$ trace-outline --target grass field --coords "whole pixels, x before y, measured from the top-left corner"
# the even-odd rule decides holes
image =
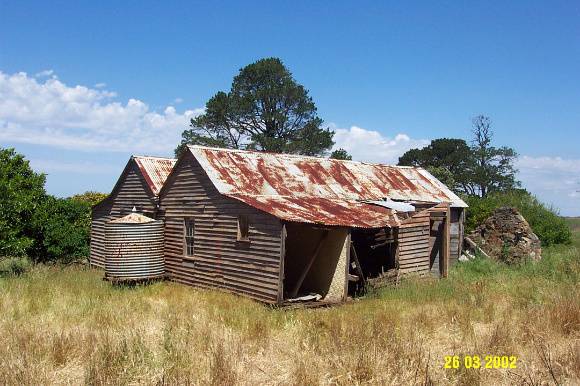
[[[132,287],[115,287],[101,280],[101,272],[80,267],[57,267],[37,266],[23,276],[0,276],[0,383],[13,384],[297,384],[522,384],[580,384],[580,227],[576,226],[574,245],[545,249],[542,262],[511,268],[485,260],[475,260],[455,268],[448,279],[439,281],[407,281],[395,289],[386,289],[342,306],[322,309],[284,310],[271,309],[250,300],[215,291],[200,290],[168,282]],[[505,355],[517,357],[517,369],[443,369],[445,355],[464,355]]]
[[[566,218],[566,220],[570,226],[572,230],[578,234],[579,231],[580,233],[580,217],[568,217],[570,218]]]

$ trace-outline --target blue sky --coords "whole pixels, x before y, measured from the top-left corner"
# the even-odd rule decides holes
[[[439,137],[469,138],[470,118],[481,113],[491,116],[495,131],[495,144],[513,146],[521,156],[518,165],[524,185],[543,200],[560,208],[563,214],[580,215],[580,17],[580,2],[339,2],[113,2],[48,2],[0,1],[0,145],[14,147],[31,159],[34,167],[48,174],[48,191],[61,196],[91,189],[109,192],[131,152],[169,156],[189,118],[201,111],[206,100],[219,90],[227,89],[239,68],[262,57],[279,56],[315,99],[321,117],[337,131],[337,144],[348,148],[358,160],[393,163],[404,150]]]

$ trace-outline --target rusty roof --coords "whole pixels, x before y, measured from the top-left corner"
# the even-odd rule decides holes
[[[235,198],[249,205],[287,221],[329,225],[327,226],[341,226],[367,228],[377,228],[397,226],[400,222],[394,210],[361,202],[339,199],[332,199],[309,196],[258,196],[238,194],[228,194],[229,197]]]
[[[448,202],[455,206],[466,207],[465,203],[432,175],[422,168],[393,166],[283,154],[189,146],[191,152],[198,161],[220,193],[237,199],[282,219],[290,221],[358,227],[380,227],[397,225],[396,211],[361,201],[387,199],[416,202]]]
[[[133,156],[134,161],[136,162],[153,194],[157,196],[176,162],[176,159],[158,157],[146,156]]]

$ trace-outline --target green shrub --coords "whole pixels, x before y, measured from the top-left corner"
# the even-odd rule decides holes
[[[34,172],[30,167],[29,163],[22,155],[18,154],[12,149],[0,149],[0,256],[24,256],[33,242],[30,232],[29,225],[39,204],[45,195],[44,186],[45,176]]]
[[[69,262],[76,259],[88,256],[91,218],[91,206],[104,199],[107,195],[96,192],[86,192],[68,199],[62,199],[47,195],[44,190],[45,176],[34,172],[25,158],[11,149],[0,149],[0,256],[29,256],[36,261],[44,262],[51,261]],[[20,264],[15,260],[8,260],[4,264]]]
[[[539,237],[543,246],[547,246],[557,244],[570,244],[572,235],[570,228],[564,218],[560,217],[555,209],[547,206],[542,203],[534,196],[524,190],[515,190],[507,192],[492,194],[484,198],[469,196],[464,198],[469,206],[466,219],[466,232],[470,232],[487,219],[495,209],[504,206],[515,207],[523,216],[527,220],[535,234]]]
[[[83,193],[71,196],[70,198],[74,200],[86,202],[93,206],[97,204],[103,200],[109,195],[107,194],[94,191],[87,191]]]
[[[42,262],[56,261],[66,263],[87,257],[89,252],[90,220],[90,203],[77,200],[48,196],[37,212],[33,222],[33,227],[35,231],[35,243],[32,255],[35,261]]]
[[[31,264],[27,258],[17,257],[11,257],[7,258],[0,259],[0,276],[19,276],[23,274],[30,269]]]

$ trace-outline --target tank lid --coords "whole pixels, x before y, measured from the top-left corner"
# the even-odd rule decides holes
[[[146,216],[136,213],[130,213],[130,214],[118,219],[112,220],[111,219],[110,223],[146,223],[150,222],[155,221],[155,220]]]

